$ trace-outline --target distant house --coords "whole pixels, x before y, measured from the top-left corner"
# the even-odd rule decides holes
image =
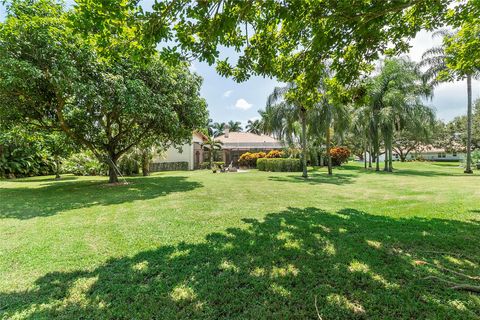
[[[222,142],[221,158],[227,165],[233,162],[234,166],[238,164],[238,160],[241,155],[246,152],[258,152],[262,151],[267,153],[272,150],[278,150],[283,148],[282,142],[264,134],[258,135],[253,133],[243,132],[229,132],[228,127],[222,135],[217,137],[216,139]]]
[[[465,153],[461,151],[447,150],[443,148],[438,148],[431,145],[418,146],[416,150],[409,152],[406,158],[407,161],[412,160],[419,159],[423,159],[429,161],[449,161],[447,162],[463,161],[465,157]],[[400,156],[395,150],[393,153],[393,161],[401,161]],[[385,155],[383,149],[379,157],[379,161],[382,162],[385,160]],[[461,147],[458,147],[458,150],[461,150]],[[368,158],[368,152],[367,155]]]
[[[462,161],[465,157],[465,152],[456,151],[452,150],[448,151],[443,148],[437,148],[429,145],[427,146],[422,146],[417,149],[412,155],[409,155],[408,159],[421,158],[431,161]]]
[[[200,164],[204,161],[204,153],[202,147],[202,145],[207,138],[203,133],[196,131],[192,135],[191,143],[184,144],[181,148],[181,152],[175,147],[170,147],[164,152],[159,154],[155,154],[151,162],[150,167],[151,171],[186,170],[192,170],[200,168]]]

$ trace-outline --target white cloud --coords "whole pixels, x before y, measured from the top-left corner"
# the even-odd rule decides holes
[[[223,97],[230,97],[230,96],[233,92],[233,90],[228,90],[223,93]]]
[[[253,105],[247,102],[245,99],[241,98],[242,99],[238,99],[235,104],[235,108],[242,109],[242,110],[246,110],[250,109]]]
[[[196,66],[194,65],[196,64],[191,63],[189,67],[189,68],[191,72],[196,72],[197,70]]]

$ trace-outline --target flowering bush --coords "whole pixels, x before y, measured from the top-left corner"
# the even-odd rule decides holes
[[[339,166],[343,163],[347,162],[348,158],[349,158],[351,153],[349,149],[345,147],[338,147],[338,146],[330,149],[330,154],[332,158],[332,164],[335,166]]]
[[[266,157],[266,153],[265,152],[261,152],[255,153],[245,152],[247,153],[242,154],[239,159],[239,163],[241,166],[252,167],[256,167],[256,165],[257,159]]]
[[[271,150],[266,156],[266,158],[282,158],[284,157],[284,153],[283,151],[275,150]]]

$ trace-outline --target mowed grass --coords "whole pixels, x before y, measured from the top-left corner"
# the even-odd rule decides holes
[[[127,178],[130,184],[112,187],[105,185],[106,178],[65,176],[60,182],[47,177],[0,181],[0,318],[7,319],[317,319],[421,319],[480,319],[480,295],[453,289],[448,281],[480,286],[480,175],[466,176],[458,164],[426,163],[396,163],[396,173],[364,171],[361,164],[352,163],[334,171],[334,177],[328,177],[324,169],[311,170],[311,179],[303,180],[295,173],[274,173],[251,171],[246,173],[214,174],[208,171],[158,173],[148,177]]]

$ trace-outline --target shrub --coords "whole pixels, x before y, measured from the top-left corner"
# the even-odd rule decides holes
[[[351,153],[349,149],[345,147],[338,147],[338,146],[330,149],[330,154],[332,158],[332,164],[335,166],[339,166],[343,163],[347,162],[349,157]]]
[[[134,152],[130,152],[121,157],[118,162],[118,167],[122,175],[130,175],[139,174],[140,170],[141,162],[141,160],[138,153]]]
[[[257,159],[264,158],[266,157],[266,153],[265,152],[261,152],[255,153],[245,152],[247,153],[242,154],[239,159],[239,164],[242,166],[244,166],[252,168],[256,167]]]
[[[189,163],[187,162],[162,162],[160,163],[150,163],[149,168],[149,172],[168,171],[185,171],[189,170],[189,166],[188,168]]]
[[[78,153],[72,155],[65,161],[64,166],[64,171],[76,175],[83,176],[104,175],[108,175],[108,165],[99,161],[90,151],[86,151]]]
[[[211,163],[213,164],[211,165],[221,168],[225,166],[225,162],[221,161],[216,161]],[[200,164],[200,168],[203,169],[210,169],[210,163],[208,162],[203,162]]]
[[[19,128],[15,128],[9,131],[0,131],[0,177],[5,177],[10,178],[53,174],[55,171],[55,165],[53,156],[48,152],[44,142],[44,137],[39,134],[33,134],[29,131]]]
[[[271,150],[266,156],[266,158],[283,158],[285,155],[286,154],[282,151],[276,150]]]
[[[257,168],[261,171],[284,172],[298,172],[302,171],[302,167],[300,159],[288,158],[261,158],[257,160]]]

